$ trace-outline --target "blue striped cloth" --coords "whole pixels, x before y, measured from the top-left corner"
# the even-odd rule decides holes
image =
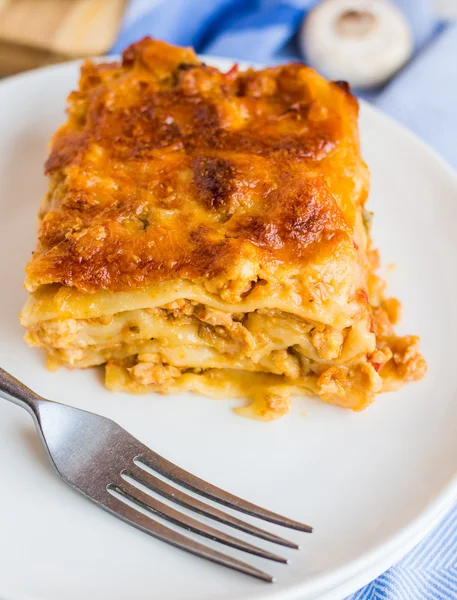
[[[439,526],[401,560],[372,582],[346,600],[457,600],[457,504],[451,511],[442,521]]]
[[[112,50],[118,53],[127,45],[147,35],[181,45],[191,45],[199,52],[254,62],[273,64],[282,61],[300,58],[294,40],[294,35],[304,15],[318,0],[130,0],[118,40]],[[457,167],[457,25],[436,22],[428,0],[395,0],[408,18],[415,40],[415,55],[405,68],[383,88],[368,96],[371,102],[409,127],[445,157],[449,163]],[[457,600],[457,505],[434,532],[397,564],[352,596],[351,600]]]

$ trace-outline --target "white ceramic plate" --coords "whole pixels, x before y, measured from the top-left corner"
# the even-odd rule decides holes
[[[404,129],[366,105],[362,107],[361,124],[364,155],[372,171],[372,191],[368,207],[375,212],[374,237],[381,250],[384,266],[395,262],[398,268],[389,271],[390,291],[404,302],[403,332],[420,333],[430,372],[423,381],[379,398],[375,405],[359,415],[306,399],[297,399],[289,416],[267,424],[236,417],[229,408],[237,403],[187,395],[172,397],[111,394],[103,388],[98,370],[46,372],[42,355],[26,346],[16,317],[26,296],[22,288],[23,268],[35,243],[35,215],[47,185],[42,173],[48,138],[64,118],[65,96],[76,85],[77,64],[67,64],[27,74],[2,82],[0,89],[0,245],[1,267],[0,321],[0,364],[45,396],[109,416],[160,453],[189,470],[256,503],[314,525],[314,535],[287,533],[302,544],[301,552],[285,551],[293,562],[287,567],[255,559],[251,561],[277,576],[278,584],[267,585],[194,557],[151,538],[108,515],[65,486],[53,473],[26,412],[0,400],[0,597],[4,600],[77,600],[81,598],[119,600],[180,600],[337,598],[356,590],[399,558],[424,535],[457,497],[457,370],[455,362],[457,275],[457,178],[441,160]],[[215,60],[224,68],[230,63]]]

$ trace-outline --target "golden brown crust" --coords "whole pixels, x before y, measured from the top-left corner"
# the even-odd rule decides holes
[[[89,293],[103,288],[112,291],[128,290],[159,281],[181,278],[210,280],[241,269],[240,256],[249,260],[264,272],[322,263],[335,256],[355,257],[354,232],[355,216],[367,193],[367,171],[359,153],[357,122],[358,104],[346,88],[327,82],[305,65],[293,64],[256,71],[222,73],[199,62],[193,52],[146,38],[125,51],[122,63],[94,64],[88,61],[83,67],[78,91],[69,95],[68,120],[54,136],[45,169],[52,183],[43,207],[38,248],[27,268],[27,287],[32,290],[43,284],[57,282]]]

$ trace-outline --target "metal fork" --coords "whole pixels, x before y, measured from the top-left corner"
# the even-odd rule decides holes
[[[270,522],[303,532],[313,532],[311,527],[269,511],[237,497],[191,474],[155,453],[110,419],[42,398],[0,367],[0,395],[26,409],[32,416],[43,443],[57,472],[64,481],[101,507],[130,524],[159,539],[196,555],[268,582],[273,582],[274,578],[261,570],[183,535],[137,510],[133,505],[183,528],[237,549],[281,563],[289,563],[285,558],[222,532],[194,519],[145,493],[129,482],[127,478],[186,508],[262,539],[298,550],[299,545],[252,525],[189,495],[152,474],[152,470],[175,483],[220,504]]]

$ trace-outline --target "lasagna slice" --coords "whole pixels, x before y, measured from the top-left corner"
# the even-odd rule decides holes
[[[249,397],[251,404],[238,412],[270,420],[288,411],[290,394],[310,393],[327,402],[359,411],[371,403],[379,392],[422,377],[426,369],[416,336],[396,337],[393,328],[399,314],[399,302],[384,297],[382,281],[375,275],[378,259],[370,244],[367,213],[363,210],[369,186],[368,170],[359,153],[358,104],[345,83],[329,82],[301,63],[241,72],[235,67],[224,73],[199,61],[193,51],[146,38],[125,50],[121,62],[84,64],[78,89],[68,96],[68,120],[53,136],[45,169],[51,185],[39,213],[39,244],[26,270],[26,288],[31,294],[21,316],[28,344],[44,348],[50,366],[87,367],[106,364],[106,385],[113,390],[166,393],[188,390],[219,396]]]

